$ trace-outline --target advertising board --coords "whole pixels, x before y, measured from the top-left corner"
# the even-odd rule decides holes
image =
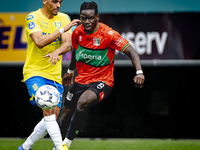
[[[200,13],[155,13],[145,14],[100,14],[100,21],[106,24],[111,27],[118,32],[127,39],[136,50],[142,60],[153,60],[157,59],[162,60],[195,60],[200,59],[200,41],[199,43],[200,35],[200,23],[199,19],[200,17]],[[25,61],[26,55],[27,42],[24,27],[24,21],[27,13],[0,13],[0,61]],[[116,52],[116,60],[128,60],[129,58],[125,55],[117,51]],[[64,55],[63,60],[64,62],[70,59],[71,52]],[[80,15],[70,15],[72,19]]]

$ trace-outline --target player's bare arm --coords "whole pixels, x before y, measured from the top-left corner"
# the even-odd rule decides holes
[[[69,67],[67,71],[67,73],[65,73],[63,77],[62,82],[65,86],[69,85],[70,87],[73,83],[73,81],[74,71],[76,66],[75,57],[75,50],[72,50],[72,54],[71,61]]]
[[[30,35],[34,42],[39,48],[43,48],[45,46],[49,44],[55,40],[63,33],[68,31],[72,26],[76,25],[78,24],[76,23],[81,21],[77,19],[74,19],[73,21],[68,24],[64,27],[62,28],[63,30],[64,31],[60,30],[54,32],[54,33],[46,35],[43,35],[42,31],[35,32],[31,34]]]
[[[56,64],[60,59],[59,55],[63,54],[71,50],[71,33],[68,33],[66,32],[61,35],[61,39],[63,44],[57,49],[51,53],[48,54],[43,57],[49,57],[49,64],[52,60],[52,64]]]
[[[135,67],[136,71],[141,70],[142,70],[140,59],[137,53],[133,47],[131,46],[129,46],[125,51],[124,53],[129,56],[130,60],[131,58],[132,63]],[[144,83],[145,78],[143,74],[144,73],[138,73],[134,78],[135,86],[138,88],[142,88],[142,87]]]

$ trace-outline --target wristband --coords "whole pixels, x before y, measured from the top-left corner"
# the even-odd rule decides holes
[[[59,30],[62,35],[64,33],[64,29],[62,28]]]
[[[69,74],[75,73],[74,72],[74,70],[72,70],[68,69],[67,72]]]
[[[143,74],[143,71],[141,70],[137,70],[136,73],[136,75],[141,74]]]

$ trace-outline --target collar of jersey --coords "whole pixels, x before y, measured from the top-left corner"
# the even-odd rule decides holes
[[[43,17],[44,18],[47,20],[54,20],[55,18],[54,16],[52,19],[48,19],[42,12],[40,7],[39,9],[39,12]],[[58,14],[57,13],[57,15],[58,15]]]
[[[95,31],[94,29],[93,32],[89,34],[86,35],[89,35],[97,31],[99,27],[99,21],[98,24],[96,28],[95,27]]]

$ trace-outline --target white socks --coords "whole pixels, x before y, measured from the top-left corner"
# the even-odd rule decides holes
[[[62,143],[62,139],[60,129],[56,120],[56,115],[54,114],[50,116],[45,116],[44,118],[47,132],[48,132],[51,138],[54,143],[55,147],[58,149],[59,147]]]
[[[27,139],[23,145],[23,148],[26,149],[30,149],[33,145],[33,144],[39,140],[40,139],[44,137],[47,133],[45,124],[44,117],[35,127],[33,132],[32,133]]]
[[[24,143],[23,146],[24,149],[30,149],[33,145],[36,142],[42,138],[48,133],[50,136],[56,147],[57,150],[62,143],[62,139],[60,131],[60,129],[56,120],[56,115],[54,114],[50,116],[45,116],[35,127],[33,132],[32,133],[27,139]]]
[[[65,138],[63,142],[65,144],[67,144],[65,145],[69,148],[72,142],[72,140],[70,140],[66,138]]]

